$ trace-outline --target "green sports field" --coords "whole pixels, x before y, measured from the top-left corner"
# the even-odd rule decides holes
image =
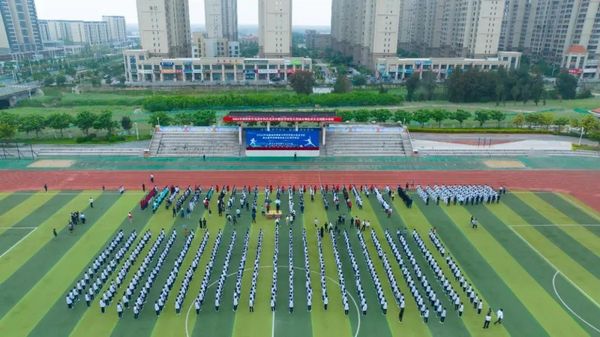
[[[0,193],[0,337],[109,337],[129,336],[144,337],[183,336],[237,337],[264,336],[308,337],[349,336],[379,337],[400,336],[570,336],[600,336],[600,214],[569,196],[551,193],[517,192],[507,194],[499,204],[468,206],[426,205],[419,200],[408,210],[397,197],[392,203],[394,214],[388,218],[374,197],[363,196],[364,208],[352,208],[351,215],[369,220],[392,266],[393,274],[406,300],[405,318],[400,322],[390,283],[369,233],[365,232],[364,238],[389,305],[388,315],[383,315],[378,305],[377,294],[354,228],[346,226],[359,268],[369,310],[366,316],[360,314],[352,301],[357,299],[355,280],[343,238],[338,234],[337,244],[350,301],[350,313],[344,316],[331,238],[326,233],[322,244],[330,306],[326,312],[322,305],[316,230],[312,219],[335,222],[339,213],[350,213],[343,203],[338,213],[332,205],[326,212],[319,193],[313,203],[306,194],[305,210],[293,226],[293,245],[295,309],[293,314],[288,313],[288,227],[282,221],[279,240],[278,309],[272,314],[269,305],[274,247],[274,222],[258,215],[257,224],[250,224],[250,212],[242,212],[241,220],[234,228],[215,212],[216,195],[211,202],[212,214],[205,213],[204,207],[196,207],[190,219],[176,217],[162,205],[155,215],[149,210],[141,211],[138,204],[143,195],[139,192],[116,193],[95,191]],[[183,233],[186,228],[196,232],[162,314],[157,318],[152,307],[184,243],[184,235],[178,236],[149,294],[139,319],[135,320],[129,309],[120,320],[117,316],[114,299],[104,315],[99,312],[98,296],[89,309],[80,301],[69,311],[64,297],[99,253],[121,228],[128,237],[131,230],[138,230],[138,241],[143,231],[150,230],[153,235],[122,283],[127,285],[162,228]],[[427,236],[432,225],[449,252],[485,303],[484,310],[504,308],[505,323],[482,330],[484,318],[467,305],[463,317],[458,317],[411,236],[406,238],[418,263],[449,312],[444,324],[433,314],[425,325],[408,289],[399,266],[384,235],[384,230],[390,230],[395,243],[400,249],[396,229],[417,230],[455,289],[460,289],[446,263]],[[213,308],[216,281],[221,273],[232,230],[238,231],[227,274],[237,273],[243,246],[242,241],[247,228],[251,234],[242,282],[242,295],[237,313],[232,310],[232,297],[236,277],[229,277],[225,283],[222,304],[218,312]],[[181,279],[192,262],[205,233],[196,224],[201,217],[207,217],[210,237],[185,299],[183,313],[176,315],[173,302],[181,286]],[[223,230],[223,239],[217,254],[205,302],[199,315],[193,310],[193,299],[197,296],[218,230]],[[248,299],[259,231],[262,227],[264,233],[254,313],[248,311]],[[313,310],[307,312],[302,234],[303,227],[306,231],[313,292]],[[89,221],[70,234],[66,228],[70,211],[83,210]],[[476,231],[468,226],[471,214],[479,219],[480,225]],[[288,213],[287,194],[282,195],[282,212]],[[89,208],[88,199],[91,195],[95,199],[94,208]],[[133,215],[133,223],[126,220],[129,210]],[[466,295],[461,289],[458,294],[467,303]],[[53,227],[59,232],[55,239],[52,234]],[[331,192],[325,196],[333,204]],[[260,193],[259,206],[265,197]]]

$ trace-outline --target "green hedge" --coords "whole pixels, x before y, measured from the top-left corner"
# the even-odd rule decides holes
[[[353,106],[394,105],[403,102],[403,97],[398,95],[374,93],[372,92],[353,92],[342,94],[304,95],[290,94],[273,94],[267,93],[253,94],[223,94],[196,96],[157,96],[149,97],[143,100],[143,105],[144,109],[151,112],[160,111],[187,110],[212,108],[261,107],[277,107],[286,108],[304,106],[313,106],[318,105],[324,107]]]
[[[450,133],[459,134],[480,133],[503,134],[558,134],[555,132],[543,130],[526,129],[516,128],[422,128],[416,127],[414,128],[409,128],[409,131],[415,133]]]

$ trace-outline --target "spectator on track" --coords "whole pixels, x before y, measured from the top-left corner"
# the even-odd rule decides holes
[[[150,182],[153,183],[154,183],[154,175],[152,174],[150,174]]]

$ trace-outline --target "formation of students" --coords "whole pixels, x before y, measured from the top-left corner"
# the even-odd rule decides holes
[[[205,268],[205,272],[202,280],[200,285],[200,289],[194,303],[196,314],[199,314],[205,298],[213,268],[216,255],[218,251],[222,241],[222,232],[223,231],[219,230],[213,246],[209,260]]]
[[[393,292],[396,303],[399,307],[404,301],[404,296],[399,287],[395,277],[393,273],[392,268],[376,234],[375,231],[370,231],[371,238],[376,249],[379,258],[382,262],[385,271]],[[363,235],[359,233],[359,235]]]
[[[413,230],[412,235],[420,250],[430,267],[438,281],[438,282],[443,289],[446,295],[448,296],[450,303],[453,303],[456,311],[460,310],[460,306],[462,303],[460,297],[458,293],[453,287],[448,279],[447,279],[442,270],[425,244],[416,230]],[[442,314],[446,309],[447,308],[442,308]],[[462,316],[462,312],[459,312],[459,316]],[[441,304],[436,308],[440,309]],[[445,320],[445,315],[443,317]]]
[[[150,248],[144,259],[142,263],[134,275],[127,288],[126,293],[128,300],[131,300],[132,295],[136,290],[150,263],[153,259],[160,245],[166,236],[163,229],[162,229],[155,241]],[[143,305],[143,299],[138,296],[138,300],[134,304],[133,310],[136,317]],[[102,309],[102,301],[100,304]]]
[[[429,232],[430,239],[443,256],[445,256],[445,260],[453,275],[456,281],[458,281],[460,286],[472,305],[474,310],[476,310],[479,315],[482,313],[484,305],[483,304],[483,299],[480,298],[472,284],[467,280],[457,264],[448,253],[446,256],[446,251],[443,245],[437,236],[436,232],[432,228]],[[458,305],[459,307],[459,314],[461,314],[464,309],[464,305],[461,301]],[[453,303],[457,306],[457,300]]]
[[[161,292],[158,299],[165,303],[167,300],[170,292],[172,288],[179,273],[179,270],[188,252],[195,234],[192,231],[186,238],[184,245],[181,250],[174,263],[173,267],[170,272],[165,283],[162,288]],[[175,305],[176,313],[180,313],[181,309],[181,304],[179,301],[175,301]]]
[[[249,243],[249,231],[246,232],[243,243],[243,247],[239,265],[238,270],[236,276],[236,282],[233,296],[234,312],[237,308],[241,294],[242,279],[245,268],[245,264],[247,259],[247,254]],[[262,237],[259,237],[259,245],[261,245]],[[262,231],[260,235],[262,236]]]
[[[323,254],[322,243],[322,239],[321,235],[317,232],[316,234],[317,240],[317,246],[319,262],[320,281],[321,287],[321,298],[324,303],[327,298],[327,303],[328,301],[328,297],[326,279],[325,266]]]
[[[355,198],[355,202],[358,208],[361,209],[362,209],[363,205],[363,202],[361,197],[355,186],[353,184],[352,189],[352,191]]]
[[[104,269],[101,275],[106,277],[102,280],[100,276],[96,280],[101,284],[94,283],[96,291],[95,292],[93,286],[89,288],[88,292],[86,292],[86,288],[90,285],[91,280],[105,263],[109,266],[111,265],[113,260],[107,264],[107,262],[113,252],[120,244],[124,236],[123,232],[121,229],[111,240],[109,243],[94,260],[84,273],[83,275],[75,284],[67,294],[65,298],[67,306],[69,309],[73,308],[74,304],[81,299],[80,296],[84,296],[88,307],[90,302],[97,293],[109,275],[106,275]],[[135,239],[135,230],[132,234]]]
[[[335,233],[332,233],[331,237],[334,256],[336,267],[338,274],[338,282],[340,286],[341,295],[342,299],[342,304],[344,307],[344,311],[345,315],[348,315],[349,311],[348,295],[346,290],[345,281],[343,273],[343,268],[339,252],[337,246],[337,242]],[[327,304],[324,303],[325,309],[327,309]]]
[[[256,292],[257,286],[260,267],[260,258],[262,250],[263,234],[262,229],[259,230],[259,235],[257,243],[257,250],[253,266],[253,272],[251,282],[250,296],[252,297],[251,309],[254,310],[254,300],[256,297]],[[241,292],[238,291],[234,296],[234,310],[238,310],[237,309],[238,302],[241,295]]]
[[[92,287],[95,291],[99,291],[107,280],[110,275],[115,271],[117,266],[124,255],[128,251],[136,237],[137,234],[134,231],[130,236],[128,240],[126,241],[125,246],[120,249],[115,256],[111,261],[105,268],[98,279],[97,279]],[[123,281],[123,275],[120,270],[115,280],[112,280],[108,289],[102,296],[101,300],[105,302],[107,306],[115,295],[116,291],[120,286]],[[86,304],[90,305],[86,300]]]
[[[231,239],[228,248],[226,252],[225,259],[223,263],[223,267],[217,283],[217,288],[215,296],[215,310],[218,311],[219,309],[224,286],[228,271],[232,253],[233,253],[233,249],[235,245],[237,234],[238,233],[234,230],[232,233]]]
[[[193,259],[191,264],[188,268],[181,283],[180,289],[175,301],[175,305],[176,313],[179,314],[180,312],[191,281],[199,263],[199,261],[202,256],[209,239],[209,232],[205,231],[202,241]]]
[[[272,266],[273,267],[271,291],[270,300],[270,305],[271,311],[274,311],[276,306],[277,291],[278,287],[277,288],[278,282],[278,265],[279,243],[279,227],[278,223],[275,224],[274,239],[274,250]],[[251,304],[254,302],[252,300]]]
[[[309,260],[308,248],[306,236],[306,231],[304,228],[302,231],[303,252],[304,258],[304,262],[305,278],[306,280],[305,285],[307,300],[307,310],[310,312],[312,308],[312,292],[313,292],[310,280],[310,272],[311,272]]]
[[[141,290],[135,303],[136,306],[141,310],[146,302],[146,298],[154,283],[158,274],[161,269],[165,259],[169,253],[176,238],[176,231],[172,231],[172,232],[164,248],[163,249],[155,266],[151,271],[146,280]],[[157,316],[160,314],[164,307],[166,302],[166,298],[160,297],[154,302],[154,310]],[[134,319],[138,317],[134,315]]]
[[[370,254],[367,248],[366,243],[363,236],[359,230],[358,235],[359,243],[361,247],[361,251],[362,251],[370,274],[377,293],[378,298],[383,314],[387,314],[388,305],[386,300],[381,282],[377,273],[373,262],[370,256]],[[346,232],[343,233],[346,234]]]
[[[289,243],[288,246],[288,268],[289,288],[289,292],[288,305],[289,313],[293,313],[294,305],[294,274],[293,251],[293,232],[290,227],[288,238]]]
[[[352,269],[353,273],[355,277],[355,282],[357,294],[360,304],[360,309],[363,315],[367,315],[367,303],[366,299],[364,295],[364,287],[363,289],[359,268],[356,259],[353,252],[347,232],[343,230],[343,235],[347,252],[349,256]],[[334,235],[334,233],[331,233],[332,238]]]
[[[448,186],[444,185],[439,186],[435,185],[432,187],[428,186],[422,187],[418,184],[416,191],[420,198],[428,205],[430,200],[437,204],[441,201],[448,205],[452,204],[456,205],[457,203],[461,205],[469,204],[492,203],[499,203],[501,195],[506,191],[502,188],[498,191],[495,190],[487,185],[452,185]]]
[[[380,205],[383,209],[389,218],[391,217],[392,213],[392,208],[389,204],[384,198],[382,194],[380,192],[378,188],[374,188],[373,190]],[[392,190],[389,190],[389,187],[387,187],[390,192]]]
[[[422,288],[425,292],[431,306],[440,317],[440,322],[444,320],[446,316],[441,316],[445,311],[438,296],[432,287],[426,275],[422,271],[415,258],[403,234],[398,230],[397,236],[414,272],[416,278],[420,283]],[[416,299],[418,306],[425,323],[427,323],[430,316],[430,311],[424,300],[419,293],[418,295],[414,295]],[[414,283],[410,277],[409,286],[413,294],[418,291]]]
[[[124,233],[120,231],[68,293],[66,299],[69,309],[84,294],[88,305],[103,287],[133,244],[137,235],[134,230],[121,248]],[[404,264],[401,253],[386,230],[385,235],[424,321],[428,322],[431,308],[443,324],[448,313],[429,280],[419,266],[403,233],[396,232],[403,253],[410,263]],[[171,233],[155,265],[143,282],[142,280],[166,236],[162,230],[116,305],[117,314],[122,317],[139,285],[143,284],[132,307],[134,318],[138,318],[148,295],[177,236],[175,230]],[[296,218],[295,197],[299,198],[300,210],[304,209],[304,188],[266,186],[265,191],[265,207],[267,211],[274,203],[276,211],[281,211],[281,198],[283,193],[288,192],[288,211],[284,218],[289,230],[288,272],[289,284],[288,311],[293,314],[295,304],[294,289],[294,233],[292,229]],[[394,191],[387,185],[382,192],[376,187],[334,187],[320,186],[324,209],[329,208],[329,200],[333,200],[336,210],[340,211],[341,200],[345,200],[348,210],[352,207],[350,191],[357,206],[362,209],[362,194],[368,198],[373,193],[388,217],[393,213],[389,199],[394,200]],[[421,195],[446,202],[474,202],[498,202],[500,194],[486,185],[452,186],[417,187],[417,192]],[[219,193],[220,213],[226,209],[231,217],[239,219],[243,210],[250,212],[250,206],[255,217],[259,187],[254,187],[253,198],[249,188],[244,187],[239,192],[234,185],[230,194],[228,186]],[[458,292],[452,285],[417,232],[413,230],[412,237],[433,272],[437,282],[443,290],[460,317],[464,311],[464,305]],[[476,311],[481,315],[484,306],[475,289],[467,280],[432,229],[427,235],[446,263]],[[186,200],[194,193],[183,214],[190,214],[201,197],[202,189],[187,187],[182,194],[177,186],[172,186],[155,196],[153,205],[162,198],[167,200],[167,207],[173,206],[174,215],[179,214],[175,210],[183,211]],[[149,230],[144,235],[101,297],[99,302],[102,313],[111,303],[127,274],[151,236]],[[184,244],[168,274],[154,305],[156,316],[160,314],[178,277],[181,266],[189,250],[194,236],[193,232],[188,235]],[[386,315],[389,305],[362,231],[371,227],[357,218],[361,227],[357,234],[364,261],[368,269],[382,312]],[[389,282],[396,303],[400,309],[399,318],[402,322],[406,303],[393,272],[389,261],[375,231],[370,231],[371,239]],[[183,277],[174,306],[177,315],[181,312],[187,291],[209,239],[209,233],[205,232],[202,241],[191,264]],[[342,234],[353,273],[360,313],[367,315],[367,304],[360,272],[348,232],[343,229]],[[331,223],[326,223],[325,229],[329,232],[332,242],[343,308],[346,315],[350,312],[342,262],[336,240],[337,225],[334,231]],[[220,247],[222,232],[219,230],[200,286],[200,290],[193,304],[198,314],[206,296],[217,253]],[[230,262],[236,243],[236,231],[233,230],[219,277],[215,284],[215,310],[219,312]],[[242,279],[246,266],[250,235],[248,229],[244,236],[233,296],[233,310],[237,310],[242,292]],[[257,244],[249,293],[249,310],[253,312],[257,296],[256,292],[262,248],[263,232],[260,228]],[[312,311],[313,290],[311,285],[309,252],[306,229],[302,229],[302,237],[307,311]],[[321,287],[321,299],[326,311],[329,303],[322,243],[324,231],[322,226],[316,233],[319,259],[319,271]],[[276,307],[278,283],[279,218],[275,222],[275,244],[273,258],[273,270],[270,302],[272,311]],[[490,307],[484,319],[484,329],[490,326],[492,311]],[[209,209],[208,201],[215,190],[211,187],[203,201],[205,208]],[[501,324],[504,316],[503,310],[498,309],[496,324]],[[313,201],[316,187],[309,187],[308,190]],[[402,188],[398,186],[398,195],[408,197]],[[271,194],[276,194],[273,202],[270,198]],[[98,273],[96,281],[90,281]],[[406,204],[408,199],[401,197]]]

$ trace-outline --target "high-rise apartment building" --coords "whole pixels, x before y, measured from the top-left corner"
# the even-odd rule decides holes
[[[191,37],[188,0],[137,0],[137,7],[139,28],[142,48],[149,51],[152,56],[171,58],[184,57],[191,57]]]
[[[525,1],[513,0],[507,0],[500,42],[500,48],[505,50],[512,49],[522,50],[526,53],[539,56],[553,63],[565,66],[567,62],[566,57],[573,46],[577,46],[578,53],[587,53],[587,59],[598,59],[600,52],[598,48],[600,36],[600,0],[572,0],[566,1],[544,0],[529,0]]]
[[[238,41],[237,14],[237,0],[205,0],[205,20],[206,24],[207,38],[212,39],[226,39],[230,41]]]
[[[34,0],[0,0],[0,13],[2,21],[0,25],[0,51],[6,53],[27,53],[41,51],[43,48]]]
[[[399,46],[404,49],[416,51],[428,56],[467,57],[484,57],[497,54],[504,11],[504,0],[404,0],[402,6],[402,12],[399,24]]]
[[[292,32],[292,0],[259,0],[259,53],[261,57],[269,58],[288,57],[291,55]]]
[[[104,21],[91,21],[69,20],[40,20],[40,29],[43,42],[60,41],[71,43],[87,45],[96,45],[107,44],[113,42],[122,42],[119,40],[112,40],[108,22]]]
[[[398,35],[401,0],[333,0],[332,7],[332,37],[334,48],[347,56],[351,56],[354,62],[373,68],[376,58],[396,55]]]
[[[113,42],[123,42],[127,40],[126,25],[125,16],[102,16],[102,21],[106,22],[108,30],[109,40]]]

